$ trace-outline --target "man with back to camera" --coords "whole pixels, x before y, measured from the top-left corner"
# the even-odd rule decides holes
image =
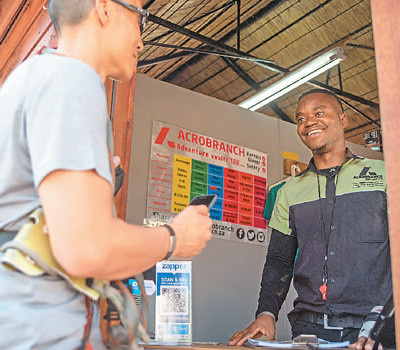
[[[275,324],[279,311],[288,291],[292,277],[298,296],[288,317],[291,324],[293,337],[303,334],[312,334],[329,341],[350,341],[355,349],[372,349],[373,343],[361,329],[371,310],[377,311],[386,302],[392,291],[390,256],[388,233],[385,174],[383,161],[362,158],[352,154],[345,146],[344,130],[348,121],[339,98],[329,91],[314,88],[300,96],[296,112],[297,132],[301,140],[312,152],[313,156],[306,170],[292,179],[279,190],[270,225],[273,229],[263,273],[256,319],[246,329],[236,332],[229,341],[228,345],[242,345],[249,338],[256,338],[264,334],[270,340],[275,340]],[[297,250],[298,254],[293,275],[294,262]]]
[[[138,55],[143,48],[141,33],[147,17],[140,0],[129,0],[129,4],[115,0],[49,0],[48,9],[59,38],[58,50],[47,50],[21,64],[10,76],[0,90],[0,103],[2,114],[0,121],[0,164],[3,171],[0,176],[0,244],[12,240],[34,209],[41,206],[45,215],[53,254],[66,271],[77,277],[115,280],[129,277],[143,271],[170,254],[183,258],[198,255],[211,237],[211,222],[206,206],[192,206],[185,209],[170,222],[170,227],[146,228],[128,224],[114,216],[112,207],[113,187],[112,173],[107,142],[111,137],[108,120],[106,95],[103,83],[108,76],[118,80],[130,80],[135,71]],[[47,276],[31,277],[0,265],[0,349],[74,349],[81,346],[87,314],[84,295],[71,288],[64,279]],[[173,231],[177,239],[174,247]]]

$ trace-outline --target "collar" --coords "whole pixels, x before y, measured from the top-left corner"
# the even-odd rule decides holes
[[[296,176],[300,176],[304,174],[308,171],[310,171],[316,174],[321,175],[328,176],[328,177],[336,175],[340,170],[343,166],[345,164],[350,160],[353,159],[362,159],[362,158],[352,153],[349,148],[346,147],[346,151],[345,160],[340,166],[332,167],[334,168],[324,169],[318,170],[315,165],[313,160],[315,159],[311,158],[307,168],[304,171]],[[330,170],[333,169],[332,171]]]
[[[51,48],[47,46],[42,46],[37,53],[38,55],[47,54],[54,54],[59,56],[63,56],[66,57],[66,56],[60,53],[55,49]]]
[[[38,55],[50,53],[56,53],[56,50],[48,47],[48,46],[45,45],[43,46],[39,49],[37,53]]]

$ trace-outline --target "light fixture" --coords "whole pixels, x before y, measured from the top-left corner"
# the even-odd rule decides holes
[[[339,47],[336,47],[328,51],[296,70],[288,74],[281,79],[239,104],[239,106],[253,111],[259,109],[265,105],[282,96],[299,86],[333,67],[346,58],[343,53],[343,48]]]

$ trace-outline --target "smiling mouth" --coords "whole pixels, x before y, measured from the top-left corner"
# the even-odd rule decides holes
[[[323,130],[313,130],[307,133],[306,132],[306,136],[312,136],[323,132]]]

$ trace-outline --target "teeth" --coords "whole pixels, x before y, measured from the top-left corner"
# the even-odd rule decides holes
[[[322,131],[320,130],[314,130],[310,132],[309,131],[308,136],[310,136],[314,134],[320,133]]]

